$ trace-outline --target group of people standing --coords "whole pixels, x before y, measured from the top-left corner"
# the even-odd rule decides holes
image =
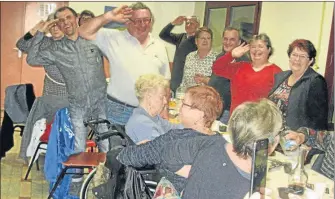
[[[154,162],[145,163],[161,164],[161,169],[174,179],[179,179],[173,174],[182,168],[162,164],[166,159],[188,165],[195,161],[195,168],[205,171],[208,165],[204,165],[207,152],[214,153],[214,148],[210,147],[200,153],[203,146],[211,145],[220,148],[225,152],[217,163],[228,162],[227,171],[231,171],[234,166],[240,169],[234,175],[242,184],[246,184],[245,179],[250,168],[243,166],[243,159],[250,156],[242,146],[228,144],[220,138],[206,139],[207,135],[218,135],[209,129],[215,118],[229,124],[228,130],[237,135],[249,134],[250,140],[242,140],[242,145],[248,146],[255,140],[267,136],[276,137],[282,125],[287,130],[297,131],[301,127],[316,130],[325,130],[327,126],[328,107],[326,82],[323,77],[311,68],[315,62],[316,50],[310,41],[298,38],[289,45],[288,52],[290,70],[282,72],[281,68],[268,60],[274,51],[270,38],[265,34],[254,35],[248,43],[242,40],[239,30],[228,26],[222,33],[223,50],[219,53],[212,51],[213,32],[207,27],[199,27],[200,23],[199,18],[180,16],[163,28],[159,36],[165,41],[177,45],[171,73],[164,43],[152,36],[150,32],[153,24],[154,18],[150,8],[138,1],[130,6],[121,6],[96,17],[90,11],[85,11],[79,16],[70,6],[57,9],[53,16],[46,21],[38,24],[18,41],[17,46],[27,52],[27,63],[32,66],[43,65],[46,73],[43,96],[60,96],[63,102],[58,109],[68,105],[75,135],[75,152],[85,151],[86,140],[88,132],[82,121],[97,118],[107,119],[113,123],[125,125],[127,132],[136,143],[143,143],[154,140],[142,146],[159,151],[154,158]],[[186,87],[187,91],[180,110],[181,125],[172,125],[158,115],[167,107],[169,88],[174,92],[181,86]],[[200,185],[214,191],[207,182],[191,181],[186,188],[184,179],[177,185],[178,191],[185,190],[184,198],[203,198],[208,195],[216,196],[207,192],[194,192]],[[123,152],[119,157],[120,161],[128,165],[142,165],[129,159],[134,156],[137,161],[146,161],[138,159],[135,152]],[[264,130],[264,134],[260,135],[255,131],[245,132],[240,129],[240,120],[244,124],[252,124]],[[103,68],[103,57],[108,58],[111,76],[108,86]],[[102,28],[106,23],[117,22],[125,25],[126,30],[108,29]],[[191,170],[194,179],[203,177],[194,169],[186,166],[180,172],[182,177]],[[185,23],[186,33],[177,34],[171,33],[173,27]],[[99,149],[103,152],[109,151],[108,141],[99,142]],[[169,147],[161,142],[177,140],[174,144],[177,148]],[[194,152],[202,154],[201,159],[188,155]],[[183,154],[178,160],[171,157],[177,153]],[[107,126],[101,125],[99,131],[107,131]],[[254,102],[266,97],[273,102],[267,101]],[[261,125],[260,118],[269,123]],[[227,177],[225,173],[218,172],[223,178]],[[241,139],[233,136],[235,142]],[[190,141],[180,140],[191,137]],[[248,112],[258,118],[253,119]],[[46,36],[49,31],[52,38]],[[190,152],[184,155],[183,151]]]

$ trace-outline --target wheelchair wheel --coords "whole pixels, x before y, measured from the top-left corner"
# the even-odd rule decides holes
[[[96,174],[96,168],[94,168],[87,176],[85,180],[82,185],[80,192],[80,199],[93,199],[95,198],[92,192],[93,184],[92,185],[94,175]]]

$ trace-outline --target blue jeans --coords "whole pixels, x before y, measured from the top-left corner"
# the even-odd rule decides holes
[[[227,125],[230,117],[230,112],[228,110],[224,110],[224,111],[219,120],[221,120],[219,121]]]
[[[117,103],[108,99],[107,100],[107,119],[112,123],[116,124],[125,125],[128,121],[130,117],[132,114],[134,108],[123,105],[124,104]]]
[[[84,126],[84,125],[83,121],[90,117],[87,116],[87,110],[86,110],[82,108],[73,108],[70,106],[69,110],[72,123],[74,132],[75,134],[74,153],[77,153],[86,151],[86,142],[88,134],[88,128]],[[108,140],[103,140],[97,143],[100,152],[107,152],[109,149],[109,144]],[[107,125],[103,124],[98,126],[98,129],[99,133],[108,131],[108,129]],[[101,113],[97,113],[95,118],[102,118],[102,119],[106,118],[106,114],[101,111],[98,111]],[[104,107],[98,107],[101,109]]]

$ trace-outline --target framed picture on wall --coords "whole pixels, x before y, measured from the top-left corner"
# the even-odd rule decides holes
[[[117,29],[125,29],[125,25],[120,23],[115,22],[111,22],[103,26],[104,28]],[[116,8],[115,6],[105,6],[104,10],[104,14],[105,13],[112,10]]]

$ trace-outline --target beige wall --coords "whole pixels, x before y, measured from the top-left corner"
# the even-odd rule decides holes
[[[159,33],[164,26],[165,26],[175,18],[181,15],[189,16],[194,14],[194,9],[195,2],[145,2],[146,5],[149,6],[155,18],[155,21],[153,26],[152,33],[155,38],[159,38]],[[69,2],[69,6],[73,8],[76,12],[80,12],[86,9],[91,10],[94,14],[98,15],[103,14],[105,6],[115,6],[117,7],[125,4],[129,5],[134,2]],[[171,62],[173,61],[174,54],[175,50],[175,46],[169,44],[165,42],[168,55]],[[178,26],[174,28],[173,32],[184,32],[184,26]]]
[[[324,75],[328,49],[334,2],[263,2],[261,15],[259,32],[267,33],[271,38],[275,51],[271,59],[271,61],[277,64],[284,70],[288,69],[288,58],[286,53],[289,43],[298,38],[302,38],[310,40],[315,46],[318,51],[316,65],[320,67],[317,71],[321,74]],[[323,18],[323,24],[322,21],[322,16]]]
[[[204,2],[195,2],[194,10],[194,14],[200,18],[201,27],[204,23],[205,13],[205,7],[206,3]]]

